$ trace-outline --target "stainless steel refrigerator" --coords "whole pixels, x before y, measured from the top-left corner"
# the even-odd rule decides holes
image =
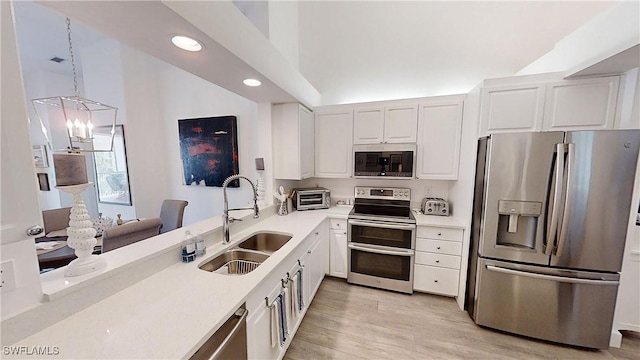
[[[591,131],[496,134],[479,140],[472,226],[472,235],[466,305],[468,312],[477,324],[509,332],[550,341],[593,348],[608,348],[628,225],[640,142],[640,130],[604,130]]]

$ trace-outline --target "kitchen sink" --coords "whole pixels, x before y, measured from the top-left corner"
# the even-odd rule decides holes
[[[199,268],[206,271],[230,275],[242,275],[250,272],[254,270],[270,256],[267,254],[254,251],[247,251],[239,249],[230,249],[218,256],[206,262],[199,265]]]
[[[253,250],[262,252],[267,253],[273,253],[279,249],[289,241],[293,237],[290,235],[267,232],[261,232],[253,235],[248,238],[240,243],[238,247],[242,249]]]

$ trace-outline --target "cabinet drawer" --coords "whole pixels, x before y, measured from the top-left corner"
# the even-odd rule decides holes
[[[347,220],[343,219],[336,219],[330,218],[330,228],[333,229],[339,229],[346,230],[347,228]]]
[[[414,284],[414,290],[427,292],[450,296],[457,296],[458,292],[459,271],[457,270],[421,265],[415,265]]]
[[[445,228],[435,227],[417,226],[417,237],[427,238],[441,240],[458,241],[462,242],[463,238],[463,230],[461,229]]]
[[[441,254],[455,255],[459,256],[462,252],[462,243],[454,241],[445,241],[426,239],[416,239],[416,251],[423,251]]]
[[[427,265],[455,269],[460,269],[460,256],[447,255],[435,253],[417,251],[415,254],[415,264]]]

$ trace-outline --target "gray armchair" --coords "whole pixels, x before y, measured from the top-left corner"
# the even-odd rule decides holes
[[[183,217],[185,208],[188,204],[188,202],[183,200],[170,200],[168,199],[163,201],[160,213],[160,218],[162,221],[162,225],[160,233],[165,233],[172,230],[182,227]]]
[[[133,221],[117,226],[105,229],[102,238],[102,253],[134,243],[151,237],[159,234],[162,223],[161,218],[152,218],[138,221]]]
[[[45,236],[54,237],[62,236],[66,236],[66,229],[69,225],[69,219],[71,207],[67,207],[55,209],[42,211],[42,214],[44,225]],[[58,232],[61,234],[50,234],[53,232]]]

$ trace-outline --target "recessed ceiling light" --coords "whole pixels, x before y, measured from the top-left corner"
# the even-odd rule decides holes
[[[253,87],[260,86],[261,84],[261,82],[259,80],[255,79],[247,78],[249,79],[244,79],[243,82],[245,85]]]
[[[202,50],[202,45],[196,40],[185,36],[177,35],[173,36],[171,40],[174,45],[184,50],[190,51],[194,52]]]

